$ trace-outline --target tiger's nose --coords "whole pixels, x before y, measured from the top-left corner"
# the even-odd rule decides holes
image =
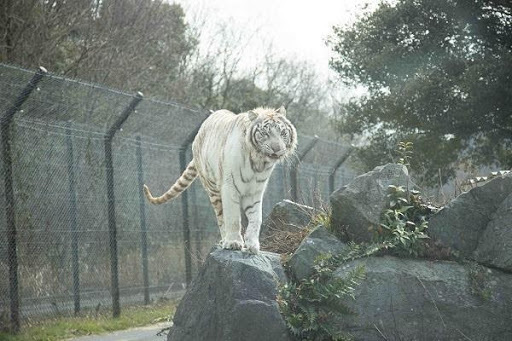
[[[272,151],[275,153],[279,152],[281,149],[281,145],[280,147],[279,143],[272,143],[271,146]]]

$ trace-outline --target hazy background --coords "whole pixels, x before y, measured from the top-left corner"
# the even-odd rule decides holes
[[[291,119],[300,132],[358,147],[356,156],[360,173],[381,164],[399,160],[398,141],[414,142],[411,169],[418,183],[425,188],[436,188],[496,169],[508,169],[512,166],[511,139],[512,16],[510,2],[505,0],[445,1],[438,0],[354,1],[243,1],[227,0],[205,1],[180,0],[176,2],[143,0],[39,1],[2,1],[0,62],[32,68],[42,65],[55,74],[84,80],[131,92],[142,91],[149,97],[175,101],[200,109],[228,109],[239,113],[258,106],[287,107]]]
[[[325,41],[332,32],[332,28],[336,25],[352,23],[371,4],[375,5],[378,1],[321,0],[314,4],[308,1],[299,1],[287,0],[279,1],[263,0],[259,1],[215,0],[211,1],[197,0],[180,0],[176,2],[183,6],[193,25],[201,21],[207,20],[211,24],[229,23],[230,27],[245,34],[250,38],[247,44],[247,51],[242,62],[247,65],[254,65],[255,59],[251,56],[255,54],[260,57],[266,53],[260,50],[265,47],[264,43],[271,44],[275,53],[281,56],[292,59],[300,59],[311,63],[320,74],[325,77],[331,73],[328,63],[332,53]]]

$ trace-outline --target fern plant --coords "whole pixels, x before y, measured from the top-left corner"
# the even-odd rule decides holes
[[[334,320],[334,315],[349,314],[353,314],[350,308],[343,302],[343,298],[348,297],[353,297],[353,293],[355,289],[361,282],[364,278],[365,271],[363,266],[359,266],[349,272],[345,278],[328,276],[325,271],[319,276],[303,280],[298,283],[289,283],[281,287],[278,299],[281,312],[285,318],[288,327],[292,334],[302,340],[351,340],[350,336],[336,329],[333,324]]]
[[[335,327],[334,322],[345,315],[355,314],[346,303],[346,299],[354,298],[354,293],[357,287],[361,284],[365,277],[365,266],[357,266],[342,277],[334,276],[334,271],[348,261],[373,254],[382,249],[390,247],[390,243],[382,243],[367,245],[350,243],[344,252],[335,255],[325,254],[318,256],[315,262],[312,275],[299,281],[292,281],[280,287],[278,298],[279,307],[289,329],[293,335],[301,340],[352,340],[351,336],[341,331]]]

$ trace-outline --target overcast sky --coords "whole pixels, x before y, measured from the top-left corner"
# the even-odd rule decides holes
[[[177,3],[181,3],[189,15],[200,12],[210,22],[218,20],[228,23],[235,28],[249,32],[258,32],[256,37],[249,43],[249,47],[260,46],[262,40],[273,41],[276,55],[310,61],[320,73],[326,76],[328,72],[328,63],[330,56],[330,51],[325,42],[334,25],[349,23],[359,14],[368,2],[375,3],[377,0],[319,0],[315,1],[307,0],[254,0],[176,0]],[[247,59],[244,63],[251,63]]]

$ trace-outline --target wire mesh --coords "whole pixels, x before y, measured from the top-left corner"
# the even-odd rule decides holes
[[[109,309],[112,304],[109,231],[106,188],[105,135],[134,97],[121,91],[47,74],[28,97],[14,116],[10,131],[10,141],[12,159],[20,314],[22,321],[49,316],[64,316],[90,309]],[[184,140],[205,118],[205,112],[174,103],[143,99],[114,137],[112,147],[113,158],[119,288],[121,305],[146,303],[147,296],[152,300],[180,292],[185,287],[185,253],[191,253],[193,272],[197,271],[209,249],[220,239],[214,213],[206,194],[197,180],[189,189],[190,250],[184,250],[183,217],[182,203],[178,200],[164,207],[141,204],[140,194],[141,188],[140,177],[156,193],[165,192],[180,175],[179,150]],[[332,171],[333,162],[348,150],[345,146],[321,140],[306,156],[298,168],[301,201],[310,205],[318,203],[318,193],[325,199],[329,196],[328,178]],[[10,109],[35,72],[0,64],[0,116]],[[0,314],[8,314],[12,297],[9,292],[9,269],[6,210],[4,186],[0,187]],[[277,165],[269,182],[263,205],[264,215],[268,214],[276,203],[290,196],[290,164]],[[337,181],[342,184],[349,176],[340,168]],[[303,147],[312,137],[301,136],[299,149]],[[0,177],[3,183],[6,168],[2,163]],[[188,149],[186,159],[192,158]]]

